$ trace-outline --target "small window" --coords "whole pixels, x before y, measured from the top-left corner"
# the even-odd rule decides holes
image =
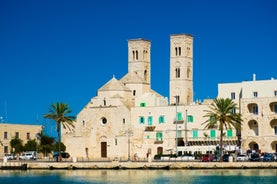
[[[192,130],[193,139],[197,139],[198,137],[198,130]]]
[[[159,118],[159,123],[163,123],[162,124],[165,122],[164,117],[164,115],[161,115]]]
[[[253,105],[253,109],[251,110],[253,110],[253,114],[258,115],[258,106],[257,105]]]
[[[4,132],[4,139],[8,139],[8,132]]]
[[[232,110],[232,114],[236,114],[236,108],[233,108]]]
[[[115,140],[115,146],[119,145],[118,144],[116,137]]]
[[[30,133],[27,133],[26,135],[26,139],[29,140],[30,140]]]
[[[106,118],[102,118],[102,124],[105,125],[107,124],[107,119]]]
[[[149,116],[148,119],[148,125],[152,125],[153,121],[152,123],[152,116]]]
[[[274,91],[274,96],[277,97],[277,91]]]
[[[177,112],[177,120],[179,121],[183,120],[182,115],[182,113],[181,112]]]
[[[145,122],[145,120],[143,116],[139,117],[139,120],[140,124],[144,124]]]
[[[227,132],[227,137],[229,138],[233,136],[233,133],[231,129],[228,129]]]
[[[277,113],[277,104],[274,105],[274,111],[276,115]]]
[[[125,124],[125,118],[123,118],[123,124]]]
[[[277,135],[277,126],[274,126],[274,135]]]
[[[85,120],[82,121],[83,126],[87,125],[86,124]]]
[[[176,68],[175,70],[176,74],[176,78],[180,78],[180,68]]]
[[[193,116],[192,115],[188,115],[187,118],[187,122],[188,122],[192,123],[193,121]]]
[[[253,92],[254,99],[255,98],[259,97],[258,96],[258,92]]]
[[[19,139],[19,132],[16,132],[15,134],[15,138]]]
[[[232,92],[231,95],[231,99],[234,100],[235,98],[235,92]]]
[[[146,103],[145,102],[141,102],[143,103],[140,103],[140,107],[146,107]]]
[[[178,130],[177,133],[177,137],[180,138],[182,137],[182,130]]]
[[[162,141],[163,139],[163,137],[162,132],[156,132],[156,141]]]
[[[145,137],[148,139],[150,139],[150,136],[148,135]]]
[[[8,146],[4,146],[4,153],[8,153]]]
[[[133,90],[133,96],[136,96],[136,90]]]
[[[216,132],[213,128],[213,130],[210,130],[210,137],[213,139],[217,138],[216,137]]]

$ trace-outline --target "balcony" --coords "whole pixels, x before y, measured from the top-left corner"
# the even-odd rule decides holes
[[[145,129],[145,131],[154,131],[155,130],[155,126],[146,126]]]
[[[175,124],[177,123],[178,124],[183,124],[184,122],[184,120],[176,120],[172,123]]]
[[[163,144],[163,140],[157,140],[153,143],[156,144]]]

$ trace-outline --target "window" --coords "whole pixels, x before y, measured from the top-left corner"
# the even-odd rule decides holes
[[[102,123],[103,125],[107,124],[107,120],[104,116],[104,118],[102,118]]]
[[[141,102],[143,103],[140,103],[140,107],[146,107],[146,103],[145,102]]]
[[[178,130],[177,133],[177,137],[180,138],[182,137],[182,130]]]
[[[123,118],[123,124],[125,124],[125,118]]]
[[[176,74],[176,78],[180,78],[180,68],[176,68],[175,70]]]
[[[274,111],[276,115],[277,113],[277,104],[274,105]]]
[[[235,93],[233,91],[231,94],[231,99],[234,100],[235,98]]]
[[[177,56],[181,56],[181,47],[175,47],[175,55]]]
[[[163,139],[163,137],[162,132],[156,132],[156,141],[162,141]]]
[[[187,118],[187,122],[188,122],[192,123],[193,121],[193,116],[192,115],[188,115]]]
[[[257,105],[253,105],[253,109],[252,110],[254,115],[258,115],[258,106]]]
[[[150,139],[150,136],[148,135],[145,137],[148,139]]]
[[[116,137],[115,140],[115,146],[119,145],[118,144]]]
[[[4,153],[8,153],[8,146],[4,146]]]
[[[227,132],[227,137],[229,138],[233,136],[233,133],[231,129],[228,129]]]
[[[4,139],[8,139],[8,132],[4,132]]]
[[[197,139],[198,137],[198,130],[192,130],[192,133],[193,139]]]
[[[140,124],[144,124],[145,122],[145,118],[142,116],[140,116],[139,119]]]
[[[178,121],[183,120],[182,115],[182,113],[181,112],[177,112],[177,119]]]
[[[26,139],[29,140],[30,140],[30,133],[27,133],[26,135]]]
[[[133,90],[133,96],[137,95],[136,94],[136,90]]]
[[[277,91],[274,91],[274,96],[277,97]]]
[[[152,124],[152,116],[148,116],[148,125],[151,126]]]
[[[83,126],[85,126],[86,122],[85,124],[85,120],[82,121]]]
[[[233,108],[232,110],[232,114],[236,114],[236,108]]]
[[[162,124],[165,122],[164,117],[164,115],[160,115],[162,116],[159,116],[159,123]]]
[[[258,96],[258,92],[253,92],[254,99],[255,98],[259,97]]]
[[[214,130],[210,130],[210,135],[211,139],[215,139],[216,137],[216,131]]]
[[[180,96],[177,95],[173,97],[177,98],[176,99],[176,105],[179,104],[180,100]]]
[[[19,132],[16,132],[15,134],[15,138],[19,139]]]
[[[277,126],[274,126],[274,135],[277,135]]]

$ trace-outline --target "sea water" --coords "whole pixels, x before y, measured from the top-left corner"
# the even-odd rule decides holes
[[[204,170],[199,170],[30,170],[24,171],[0,170],[0,184],[47,184],[86,184],[90,183],[97,184],[116,184],[118,183],[123,184],[132,183],[155,184],[169,183],[176,184],[184,183],[185,184],[236,184],[251,184],[255,183],[270,184],[277,182],[277,169],[237,169],[233,170],[223,169],[222,170],[218,169],[212,170],[213,169]]]

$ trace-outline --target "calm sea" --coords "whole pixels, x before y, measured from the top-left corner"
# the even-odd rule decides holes
[[[101,184],[108,183],[108,184],[115,183],[113,184],[135,183],[154,184],[167,183],[202,184],[200,183],[211,184],[250,184],[257,183],[268,184],[277,183],[277,169],[262,169],[226,170],[220,170],[215,170],[68,170],[39,170],[17,171],[0,170],[0,184],[19,184],[23,183],[30,184],[63,184],[67,183],[74,184],[83,184],[90,183]]]

